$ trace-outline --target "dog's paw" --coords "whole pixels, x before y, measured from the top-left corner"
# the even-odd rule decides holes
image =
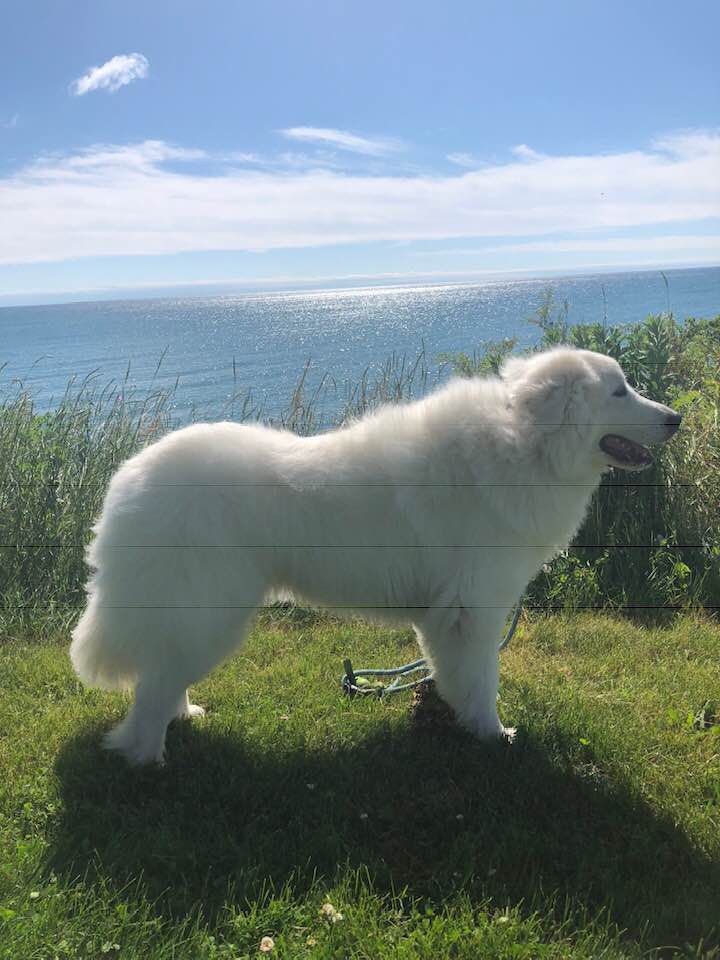
[[[150,765],[164,766],[165,761],[164,738],[159,743],[155,740],[148,742],[143,740],[129,727],[125,727],[121,724],[103,737],[102,742],[104,749],[122,755],[130,766],[135,767]]]
[[[202,706],[195,704],[188,704],[186,711],[184,712],[184,716],[188,718],[202,717],[206,715],[206,710]]]
[[[489,724],[475,725],[471,732],[481,741],[488,744],[501,742],[509,744],[514,742],[517,732],[516,727],[504,727],[498,718],[496,723]]]

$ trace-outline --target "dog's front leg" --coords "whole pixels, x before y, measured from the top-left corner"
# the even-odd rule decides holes
[[[513,739],[515,729],[504,727],[497,713],[497,700],[499,681],[499,645],[506,611],[494,609],[470,609],[459,607],[452,609],[431,609],[417,629],[421,645],[432,666],[439,693],[453,710],[460,724],[480,738],[491,739],[502,737]]]

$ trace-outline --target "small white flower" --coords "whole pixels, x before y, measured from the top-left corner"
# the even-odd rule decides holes
[[[273,951],[275,947],[274,940],[269,936],[265,936],[260,940],[259,951],[262,953],[269,953]]]
[[[336,908],[331,903],[327,902],[320,908],[320,914],[321,918],[332,924],[338,923],[344,919],[343,914],[336,910]]]

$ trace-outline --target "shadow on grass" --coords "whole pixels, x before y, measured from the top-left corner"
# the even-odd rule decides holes
[[[84,735],[67,744],[56,765],[65,805],[48,866],[68,879],[88,873],[118,890],[140,871],[161,912],[177,916],[199,902],[210,920],[230,895],[239,903],[255,898],[269,880],[277,890],[289,879],[297,896],[321,876],[332,882],[339,867],[365,865],[377,893],[402,889],[437,902],[461,889],[472,897],[544,911],[555,901],[558,912],[604,909],[611,920],[650,946],[707,940],[715,921],[720,885],[720,866],[705,859],[672,822],[617,785],[598,777],[591,762],[585,770],[571,769],[561,739],[550,748],[523,735],[514,745],[484,746],[452,730],[377,732],[359,744],[319,751],[283,743],[280,733],[269,754],[243,739],[184,723],[174,725],[169,736],[169,763],[163,769],[129,770],[120,759],[100,752],[97,735]]]

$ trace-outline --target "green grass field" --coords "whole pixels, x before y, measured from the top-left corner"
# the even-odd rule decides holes
[[[83,689],[69,669],[65,636],[4,637],[0,673],[0,957],[4,960],[47,958],[257,958],[262,937],[272,936],[276,958],[599,958],[720,955],[720,626],[689,617],[649,629],[618,618],[591,616],[546,617],[522,625],[503,659],[501,715],[520,729],[514,745],[483,746],[450,727],[413,728],[408,694],[387,702],[344,699],[339,688],[342,658],[349,653],[357,666],[398,664],[417,655],[409,633],[297,615],[285,622],[262,621],[245,650],[193,691],[208,717],[171,728],[166,767],[135,771],[99,749],[99,737],[126,709],[124,698]],[[327,902],[337,913],[321,916]]]

